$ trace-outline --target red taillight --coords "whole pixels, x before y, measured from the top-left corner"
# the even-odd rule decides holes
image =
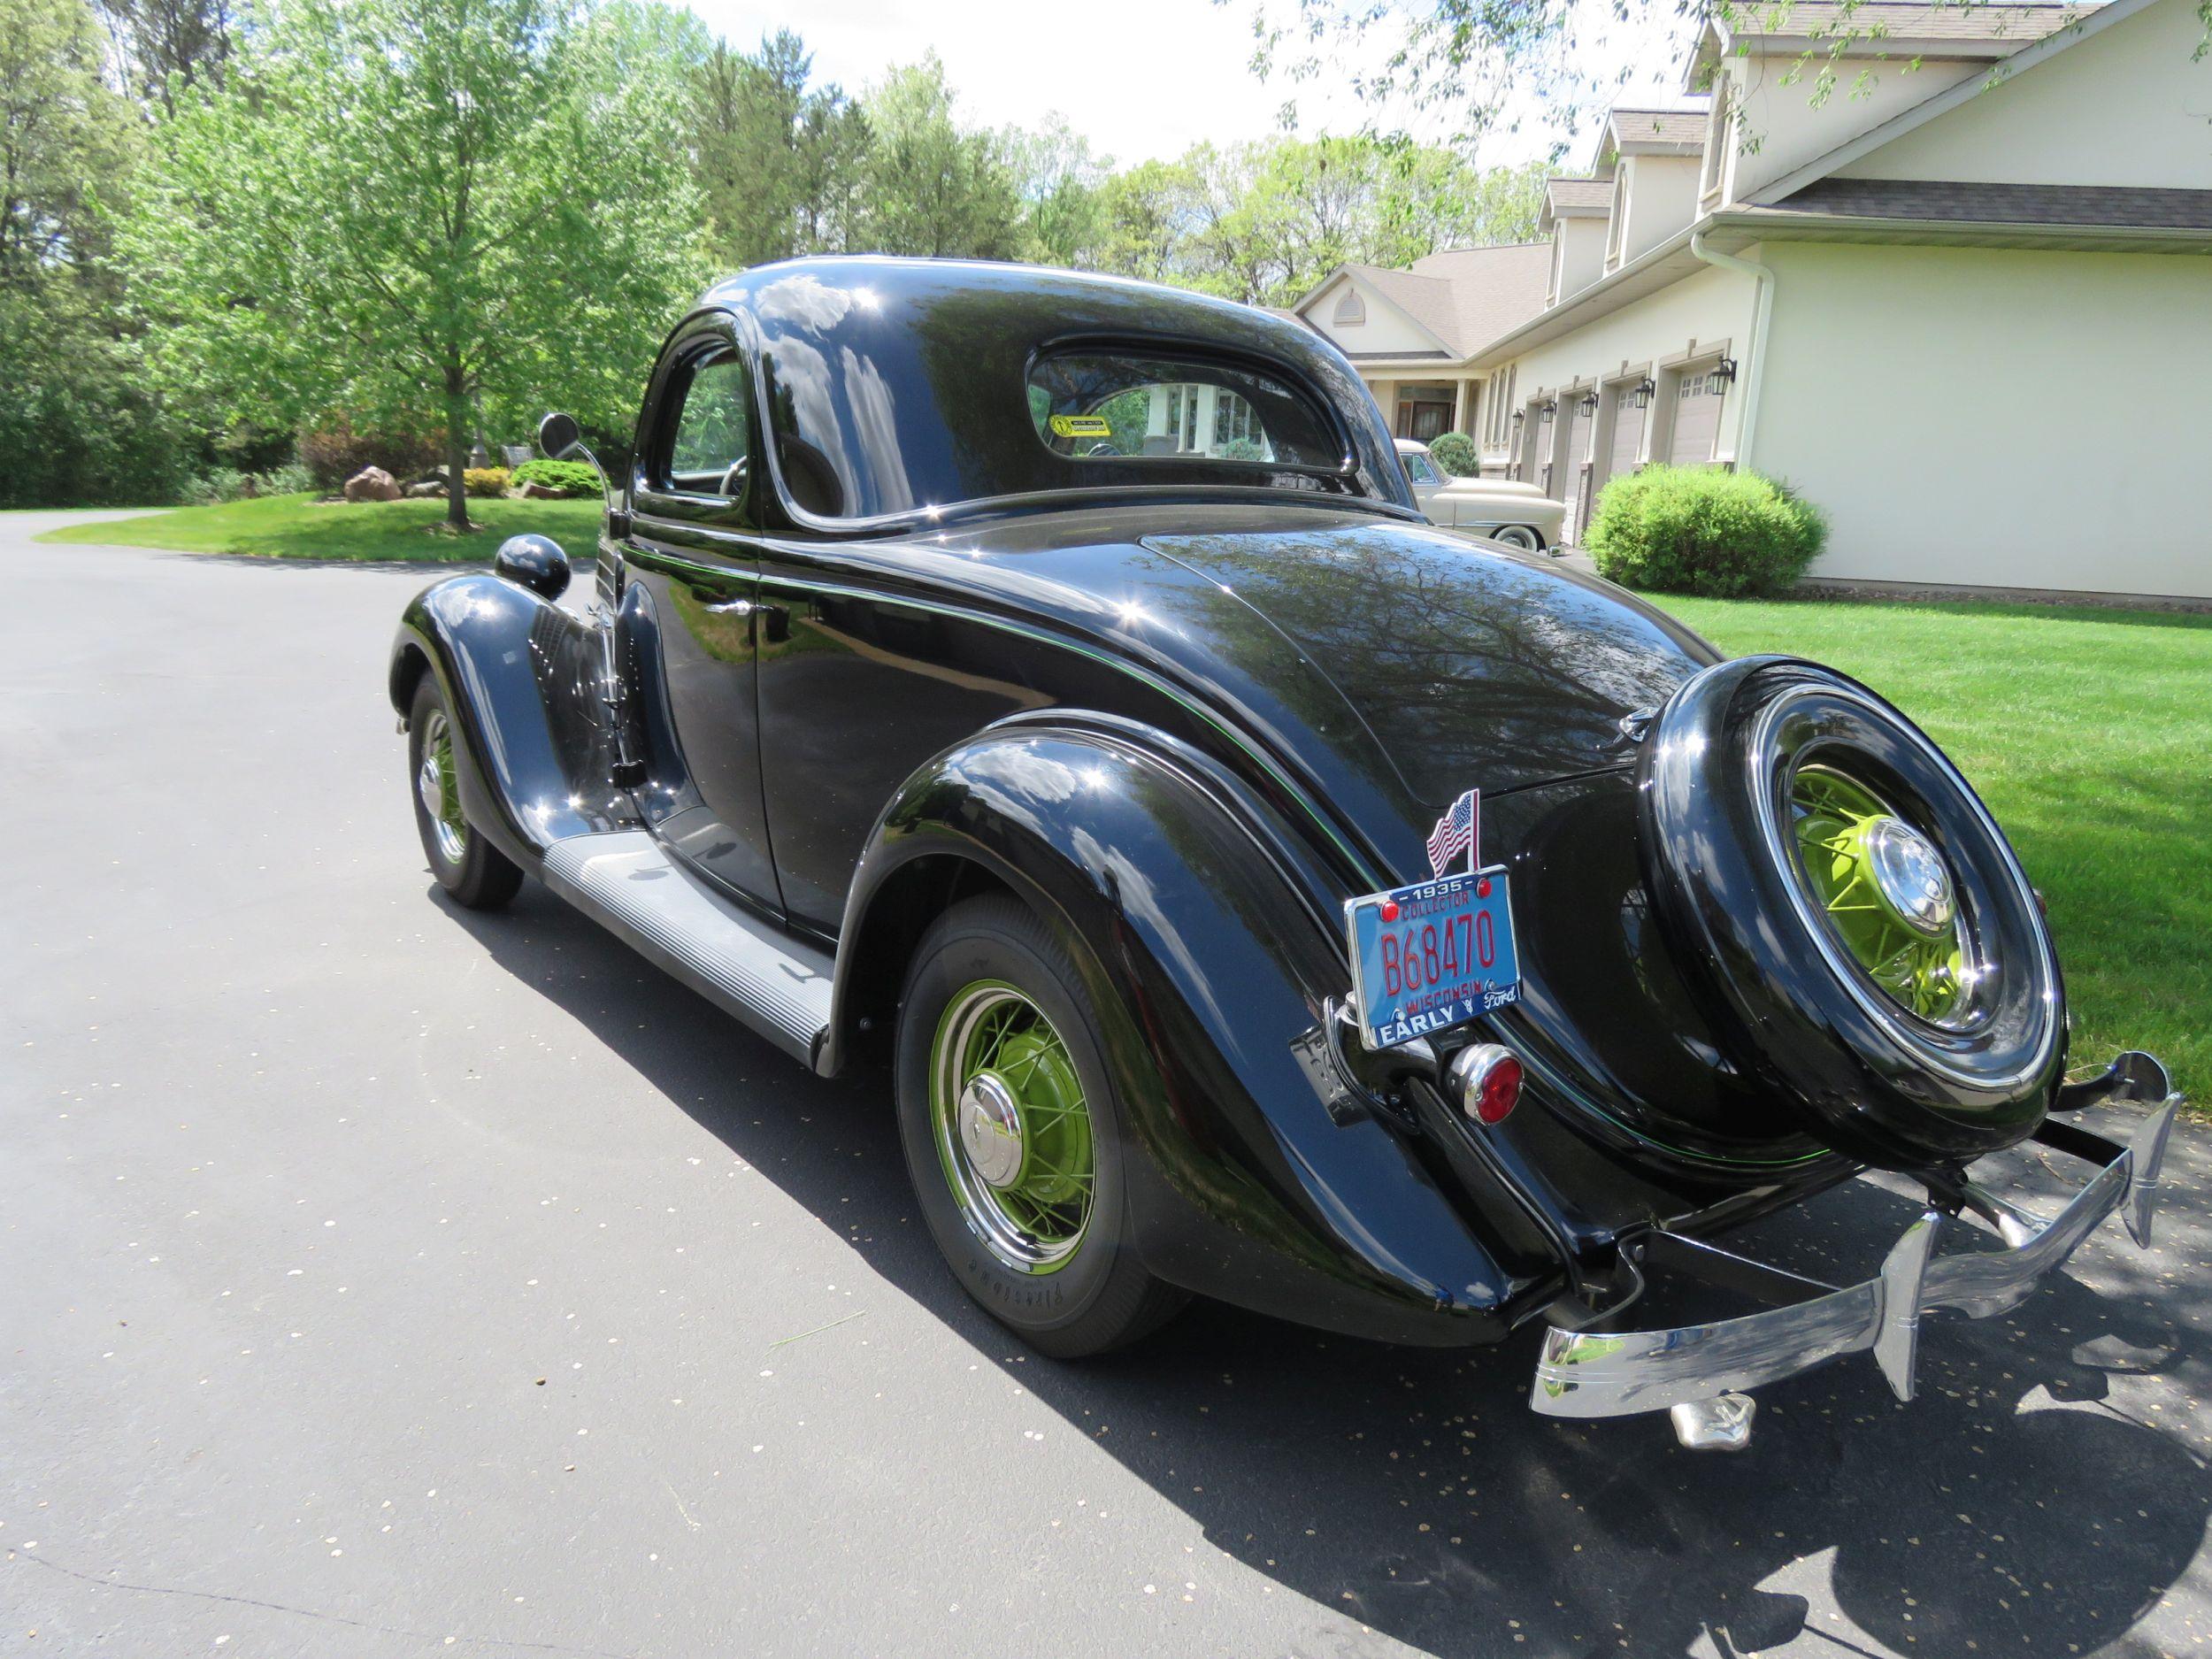
[[[1508,1050],[1498,1044],[1478,1044],[1455,1056],[1450,1069],[1461,1108],[1470,1118],[1485,1125],[1494,1125],[1504,1120],[1516,1108],[1523,1079],[1522,1064]]]

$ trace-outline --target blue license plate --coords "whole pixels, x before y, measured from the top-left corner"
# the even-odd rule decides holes
[[[1362,1041],[1371,1049],[1391,1047],[1459,1025],[1518,999],[1519,979],[1507,878],[1502,866],[1425,881],[1351,900],[1345,906]]]

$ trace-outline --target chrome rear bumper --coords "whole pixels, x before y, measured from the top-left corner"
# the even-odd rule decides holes
[[[2132,1087],[2106,1088],[2104,1097],[2157,1089],[2158,1108],[2125,1146],[2070,1123],[2048,1122],[2037,1136],[2045,1145],[2103,1165],[2059,1214],[2045,1221],[1968,1182],[1953,1196],[1995,1226],[2005,1248],[1938,1256],[1934,1250],[1949,1216],[1932,1206],[1904,1232],[1873,1279],[1839,1289],[1797,1279],[1692,1240],[1671,1240],[1678,1248],[1804,1289],[1806,1299],[1740,1317],[1664,1330],[1612,1333],[1552,1327],[1547,1333],[1530,1399],[1537,1413],[1587,1419],[1668,1409],[1685,1444],[1701,1449],[1735,1449],[1748,1441],[1754,1403],[1743,1391],[1796,1374],[1834,1358],[1869,1348],[1899,1400],[1911,1400],[1921,1313],[1947,1308],[1980,1318],[2015,1307],[2107,1217],[2117,1210],[2138,1246],[2147,1246],[2160,1170],[2179,1098],[2156,1064],[2131,1055]]]

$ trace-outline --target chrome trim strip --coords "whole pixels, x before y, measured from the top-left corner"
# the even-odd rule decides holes
[[[2057,1216],[2041,1224],[2008,1205],[2013,1232],[2036,1228],[2010,1248],[1933,1256],[1945,1216],[1926,1210],[1893,1245],[1878,1277],[1801,1302],[1732,1319],[1661,1330],[1609,1333],[1548,1328],[1532,1388],[1531,1408],[1547,1416],[1590,1419],[1670,1409],[1780,1380],[1844,1355],[1870,1348],[1899,1399],[1910,1400],[1921,1313],[1947,1308],[1980,1318],[2016,1306],[2042,1276],[2063,1263],[2105,1217],[2119,1210],[2138,1244],[2147,1241],[2160,1169],[2180,1097],[2172,1094],[2140,1126],[2128,1146],[2086,1184]]]

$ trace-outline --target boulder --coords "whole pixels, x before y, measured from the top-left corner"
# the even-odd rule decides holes
[[[572,492],[533,480],[526,480],[512,493],[525,499],[566,499]]]
[[[389,472],[380,467],[370,465],[347,480],[342,490],[349,502],[387,501],[400,499],[401,488]]]
[[[448,494],[448,486],[443,480],[429,480],[409,484],[404,490],[405,497],[411,499],[430,499],[442,498]]]

